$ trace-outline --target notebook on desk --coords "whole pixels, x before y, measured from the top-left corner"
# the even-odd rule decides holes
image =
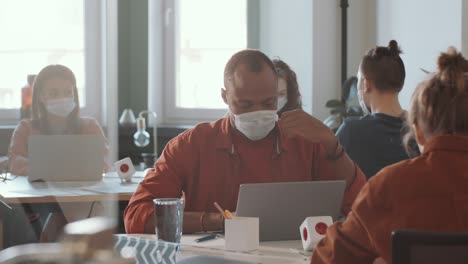
[[[258,217],[259,221],[260,241],[300,240],[299,227],[306,217],[313,216],[330,216],[336,221],[339,217],[345,185],[345,181],[312,181],[308,182],[265,183],[257,184],[242,184],[240,187],[236,213],[237,216],[251,217]]]
[[[104,167],[104,158],[105,152],[103,138],[98,135],[34,135],[29,137],[29,143],[28,150],[29,156],[28,160],[29,172],[28,181],[34,181],[61,182],[89,182],[101,180]]]

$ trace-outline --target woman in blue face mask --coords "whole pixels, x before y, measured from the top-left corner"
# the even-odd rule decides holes
[[[81,117],[76,79],[72,71],[68,68],[62,65],[49,65],[42,69],[36,77],[33,85],[32,112],[32,118],[21,120],[13,133],[9,150],[9,171],[18,175],[28,175],[28,137],[31,135],[69,135],[73,134],[82,135],[100,135],[104,138],[103,131],[96,119],[88,117]],[[110,168],[107,158],[103,158],[106,170]],[[104,149],[108,150],[107,143]]]
[[[298,109],[302,109],[301,97],[295,72],[283,61],[279,59],[273,59],[272,61],[277,73],[278,79],[278,103],[277,112],[279,117],[284,112],[293,110]]]

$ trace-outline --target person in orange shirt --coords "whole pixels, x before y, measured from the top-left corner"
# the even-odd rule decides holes
[[[278,81],[274,65],[266,55],[257,50],[243,50],[233,55],[227,63],[224,73],[224,86],[221,90],[222,99],[229,107],[230,113],[220,120],[209,123],[202,123],[176,137],[168,143],[161,156],[134,193],[124,214],[124,220],[127,233],[154,233],[153,199],[157,197],[181,197],[185,192],[184,233],[211,230],[219,230],[223,228],[223,219],[212,204],[216,201],[227,210],[235,211],[238,193],[240,184],[247,183],[282,182],[344,179],[347,183],[342,211],[346,214],[355,197],[365,182],[364,174],[348,157],[332,132],[318,120],[300,110],[283,113],[279,122],[277,114]]]
[[[319,242],[314,250],[311,263],[372,263],[376,258],[392,264],[391,251],[391,232],[400,229],[410,229],[423,231],[452,232],[468,232],[468,180],[466,172],[466,164],[468,157],[468,61],[452,47],[447,52],[440,55],[438,62],[438,70],[430,79],[419,84],[414,93],[408,116],[408,122],[422,153],[419,157],[392,165],[383,169],[367,183],[358,196],[346,220],[342,223],[336,223],[328,229],[325,237]]]

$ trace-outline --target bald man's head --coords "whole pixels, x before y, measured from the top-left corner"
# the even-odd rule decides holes
[[[274,74],[275,72],[275,68],[271,60],[265,54],[258,50],[250,49],[245,49],[234,54],[227,63],[225,67],[224,74],[224,87],[227,89],[234,84],[235,80],[234,76],[237,69],[238,69],[239,65],[243,65],[247,71],[254,73],[260,73],[265,67],[271,69]]]
[[[278,93],[277,88],[277,77],[274,66],[270,59],[263,53],[257,50],[252,50],[248,49],[239,52],[233,55],[226,65],[224,73],[224,89],[222,89],[222,97],[225,103],[228,104],[230,111],[235,114],[239,114],[244,113],[262,110],[276,110]]]

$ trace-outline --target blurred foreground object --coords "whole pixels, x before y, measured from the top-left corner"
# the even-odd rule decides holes
[[[30,244],[13,247],[0,251],[0,263],[9,264],[29,263],[40,264],[44,263],[51,264],[57,263],[86,264],[108,263],[125,264],[135,263],[134,258],[128,259],[119,256],[113,251],[114,242],[114,238],[113,234],[117,223],[112,219],[101,217],[96,217],[75,222],[65,226],[63,239],[61,243],[52,243]]]

